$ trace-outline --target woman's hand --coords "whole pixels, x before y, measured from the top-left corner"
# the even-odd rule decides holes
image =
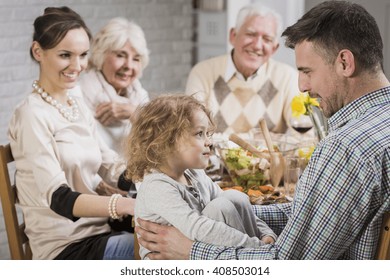
[[[99,195],[106,196],[110,196],[113,194],[119,193],[120,194],[124,196],[125,196],[129,193],[126,191],[120,190],[119,188],[115,188],[111,186],[102,180],[98,185],[95,190]]]
[[[175,260],[184,259],[189,259],[190,251],[192,247],[193,241],[184,236],[179,230],[174,227],[170,226],[162,225],[141,219],[137,219],[138,224],[135,228],[136,233],[139,235],[138,240],[140,244],[152,252],[148,254],[148,258],[155,260],[171,259]]]
[[[105,102],[99,104],[96,109],[95,117],[102,125],[107,126],[111,126],[117,124],[122,120],[127,119],[131,120],[134,113],[136,109],[136,106],[127,103]]]

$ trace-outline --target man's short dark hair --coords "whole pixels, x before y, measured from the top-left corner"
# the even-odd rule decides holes
[[[314,46],[328,63],[333,63],[341,49],[348,49],[353,53],[358,67],[362,70],[376,70],[379,65],[383,71],[383,43],[378,26],[373,16],[368,13],[367,10],[360,5],[344,1],[326,1],[310,9],[299,21],[285,30],[281,35],[286,37],[285,43],[287,47],[294,49],[296,45],[306,40],[313,43]]]

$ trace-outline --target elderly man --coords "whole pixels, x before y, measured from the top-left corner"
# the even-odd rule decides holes
[[[344,1],[326,1],[314,7],[296,23],[285,30],[283,34],[286,38],[286,45],[295,49],[296,62],[299,73],[299,86],[302,91],[309,91],[313,97],[321,99],[320,105],[329,123],[329,133],[317,146],[306,169],[299,180],[293,203],[254,207],[256,214],[270,226],[279,236],[276,242],[255,248],[227,248],[189,240],[172,227],[162,226],[145,221],[139,221],[141,227],[136,230],[141,236],[140,243],[154,252],[149,258],[236,259],[374,259],[377,247],[380,227],[384,212],[390,210],[390,91],[390,83],[383,71],[383,43],[376,21],[362,6]]]
[[[281,32],[281,17],[273,11],[257,4],[246,6],[239,11],[235,27],[230,30],[230,39],[233,49],[231,53],[203,61],[194,66],[189,75],[186,88],[186,94],[193,94],[210,107],[218,122],[218,132],[237,133],[247,132],[254,127],[258,127],[259,120],[265,118],[271,131],[282,133],[286,131],[290,112],[290,101],[299,92],[297,82],[297,71],[288,65],[276,61],[270,58],[277,50],[279,46],[278,40]]]

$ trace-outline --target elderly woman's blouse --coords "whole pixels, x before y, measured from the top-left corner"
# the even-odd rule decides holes
[[[84,73],[80,80],[80,84],[85,101],[94,116],[98,104],[105,102],[112,102],[130,104],[137,106],[141,105],[149,101],[149,97],[147,91],[142,86],[138,79],[134,80],[132,84],[127,89],[125,96],[118,95],[113,86],[107,82],[101,72],[96,70],[91,70],[85,73]],[[97,119],[96,122],[97,130],[109,147],[115,151],[120,155],[123,154],[123,139],[129,132],[131,128],[131,124],[129,120],[126,119],[121,121],[117,124],[109,126],[103,126]]]

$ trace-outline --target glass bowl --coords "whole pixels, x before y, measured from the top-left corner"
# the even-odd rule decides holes
[[[264,157],[260,158],[243,149],[230,141],[221,142],[216,145],[216,153],[220,156],[221,163],[228,173],[234,185],[242,187],[245,193],[249,189],[257,186],[270,185],[270,176],[269,172],[270,164],[270,156],[268,150],[262,150]]]

